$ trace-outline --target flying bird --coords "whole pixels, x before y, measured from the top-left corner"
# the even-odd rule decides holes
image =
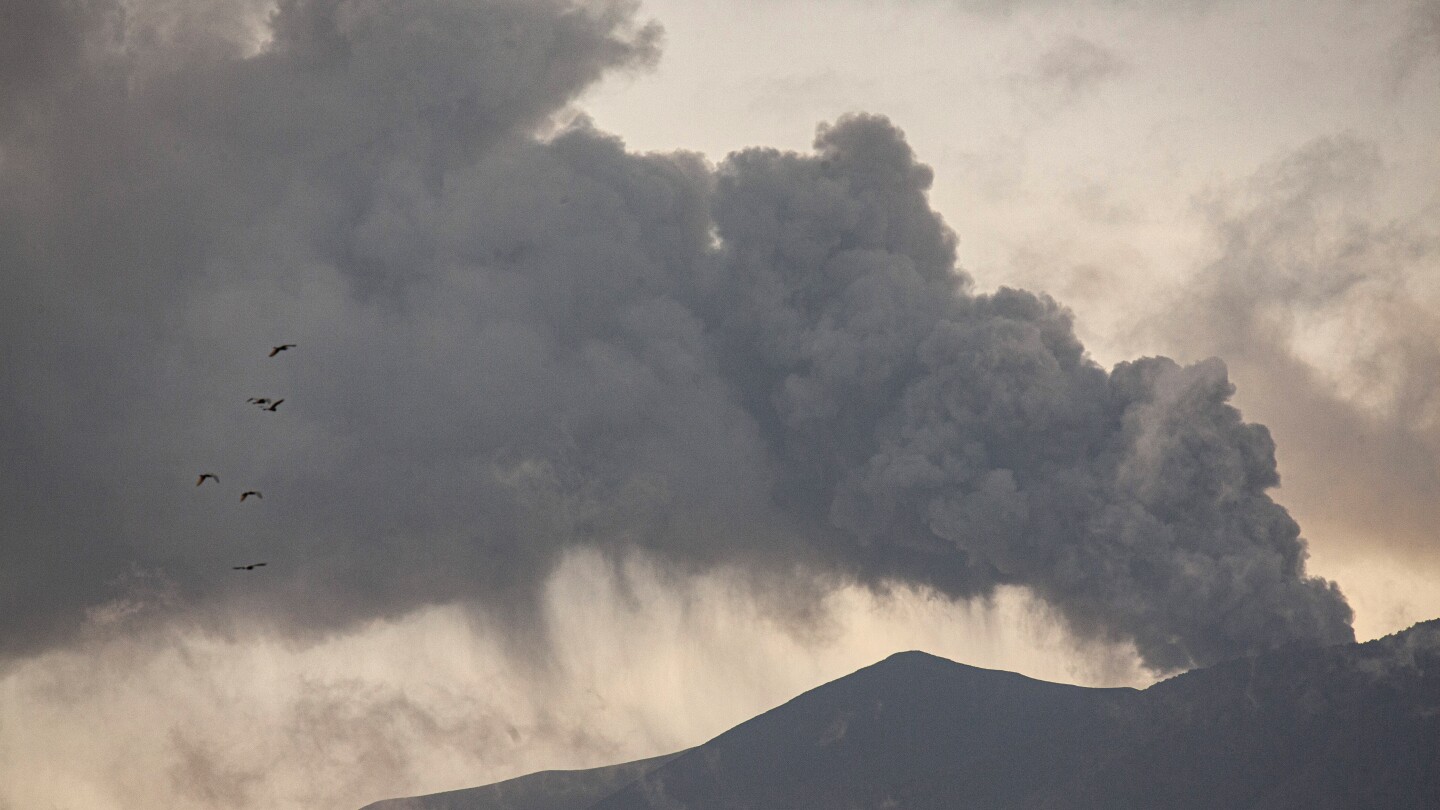
[[[273,358],[280,352],[296,347],[297,344],[283,344],[272,348],[268,356]]]
[[[198,487],[208,479],[214,480],[218,483],[218,476],[208,473],[204,473],[199,475],[196,486]]]
[[[267,407],[263,408],[263,410],[274,412],[277,411],[279,405],[285,400],[282,398],[276,400]]]
[[[271,400],[268,398],[257,398],[253,397],[246,400],[250,403],[262,406],[270,404]]]
[[[251,490],[253,491],[246,491],[242,493],[240,499],[243,503],[248,497],[253,496],[259,499],[263,499],[263,496],[260,492]]]
[[[233,566],[231,570],[245,570],[247,571],[252,570],[258,567],[263,567],[267,564],[264,562],[260,562],[252,564],[240,566]]]

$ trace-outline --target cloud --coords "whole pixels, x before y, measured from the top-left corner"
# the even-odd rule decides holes
[[[1106,80],[1125,73],[1129,68],[1128,63],[1113,51],[1084,38],[1072,35],[1062,39],[1040,54],[1027,78],[1032,82],[1073,94],[1086,91]]]
[[[0,186],[6,222],[0,252],[13,281],[0,331],[24,362],[5,366],[5,422],[0,447],[23,465],[7,465],[5,506],[9,564],[0,593],[10,624],[4,646],[25,649],[78,620],[77,606],[109,600],[114,576],[137,560],[175,571],[188,591],[215,589],[195,576],[235,556],[273,549],[254,543],[254,526],[200,515],[193,505],[155,511],[178,469],[198,463],[259,477],[261,461],[246,427],[228,421],[240,369],[235,361],[279,327],[297,333],[305,322],[322,330],[348,322],[349,293],[328,283],[347,285],[359,296],[396,288],[395,264],[412,260],[404,244],[376,244],[384,218],[398,215],[411,192],[419,205],[444,168],[495,141],[525,133],[608,68],[645,66],[654,58],[658,28],[633,23],[623,3],[576,7],[560,2],[423,3],[291,2],[277,10],[270,47],[247,59],[239,49],[199,49],[183,25],[168,39],[116,25],[158,4],[80,6],[73,14],[31,9],[51,3],[20,4],[15,13],[57,46],[30,46],[69,66],[66,81],[23,74],[6,86],[42,87],[11,96]],[[290,275],[319,256],[345,278]],[[310,298],[294,295],[296,282],[318,284]],[[274,309],[292,306],[283,325]]]
[[[1440,517],[1432,494],[1440,484],[1440,318],[1440,287],[1435,283],[1440,241],[1433,210],[1389,218],[1375,214],[1374,191],[1384,176],[1384,165],[1375,144],[1349,137],[1319,138],[1268,164],[1244,182],[1216,188],[1202,200],[1217,243],[1216,257],[1186,283],[1174,305],[1177,316],[1155,323],[1156,332],[1194,352],[1222,354],[1241,382],[1247,407],[1269,423],[1280,438],[1287,471],[1286,499],[1306,514],[1350,538],[1350,550],[1379,548],[1417,561],[1437,559],[1432,527]]]
[[[1048,117],[1097,93],[1102,86],[1123,76],[1131,70],[1131,64],[1114,50],[1085,38],[1071,34],[1058,38],[1033,56],[1027,57],[1023,68],[1009,75],[1008,82],[1019,100],[1037,115]]]
[[[1266,493],[1278,482],[1269,432],[1239,419],[1224,365],[1145,358],[1107,372],[1087,359],[1066,311],[1046,296],[1013,289],[978,295],[955,266],[955,236],[927,204],[931,175],[888,119],[855,115],[821,127],[811,155],[749,148],[714,166],[686,153],[638,155],[584,121],[552,129],[568,101],[603,72],[653,63],[659,32],[622,3],[296,0],[277,9],[265,47],[198,48],[193,26],[84,56],[77,77],[6,145],[0,254],[17,279],[0,335],[26,359],[5,369],[1,447],[31,464],[2,473],[7,553],[3,637],[9,653],[38,650],[72,636],[98,605],[125,604],[115,576],[135,564],[173,584],[158,610],[184,613],[217,633],[244,616],[308,637],[441,603],[472,606],[519,632],[544,635],[538,601],[554,569],[575,549],[645,554],[682,573],[740,570],[790,616],[807,617],[824,592],[845,585],[927,587],[954,599],[983,598],[1011,585],[1033,589],[1082,637],[1133,644],[1156,671],[1191,666],[1288,642],[1348,640],[1350,611],[1333,584],[1306,576],[1298,527]],[[276,414],[247,407],[247,396],[284,397]],[[199,469],[219,474],[224,486],[190,484]],[[230,566],[259,559],[268,568],[236,574]],[[252,487],[266,498],[241,505],[235,493]],[[299,345],[276,359],[264,355],[280,341]]]
[[[1413,75],[1426,63],[1433,64],[1440,55],[1440,3],[1435,0],[1415,0],[1410,5],[1408,23],[1393,48],[1395,56],[1394,80],[1397,86]]]

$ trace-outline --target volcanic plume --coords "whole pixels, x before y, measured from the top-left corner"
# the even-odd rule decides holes
[[[1151,668],[1173,670],[1295,641],[1348,641],[1351,612],[1334,584],[1307,576],[1298,525],[1266,493],[1278,483],[1271,437],[1227,403],[1233,389],[1220,359],[1184,366],[1157,356],[1102,369],[1087,357],[1065,308],[1040,292],[977,289],[956,262],[956,237],[926,201],[931,175],[887,118],[858,114],[821,126],[810,154],[750,148],[713,165],[692,154],[635,154],[582,118],[543,137],[535,134],[603,71],[644,66],[657,56],[658,28],[636,22],[631,4],[550,0],[286,0],[267,21],[268,40],[248,47],[219,20],[126,18],[121,4],[35,5],[16,17],[32,70],[7,72],[0,87],[0,259],[16,279],[0,308],[0,338],[30,355],[0,376],[0,449],[36,464],[0,472],[7,566],[0,634],[7,651],[39,648],[73,631],[126,565],[163,569],[195,607],[225,607],[237,584],[216,579],[258,513],[218,513],[174,493],[174,473],[215,458],[264,491],[281,491],[264,532],[296,562],[243,586],[273,590],[273,621],[296,628],[330,627],[439,602],[465,602],[523,623],[537,592],[567,550],[638,551],[682,570],[733,569],[825,582],[918,583],[952,598],[984,597],[1002,584],[1033,589],[1080,635],[1132,642]],[[255,438],[225,411],[250,389],[257,364],[306,408]],[[283,335],[306,347],[277,364],[249,348],[255,334]]]

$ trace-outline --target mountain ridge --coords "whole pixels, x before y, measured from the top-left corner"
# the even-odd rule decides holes
[[[536,792],[530,805],[494,804],[492,786],[430,797],[372,804],[363,810],[804,810],[808,808],[940,810],[961,806],[1022,810],[1120,810],[1158,807],[1202,809],[1440,807],[1440,622],[1438,618],[1373,641],[1320,647],[1289,647],[1176,675],[1145,688],[1093,688],[1041,681],[1013,672],[975,667],[918,651],[904,651],[808,691],[697,746],[671,755],[594,771],[582,803]]]

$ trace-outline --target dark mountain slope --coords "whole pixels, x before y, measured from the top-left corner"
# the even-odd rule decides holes
[[[1320,648],[1286,650],[1185,673],[1141,692],[1143,711],[1123,730],[1129,740],[1105,766],[1076,776],[1067,786],[1065,802],[1056,807],[1166,808],[1440,808],[1440,619],[1373,642]]]
[[[686,752],[594,806],[593,810],[681,806],[692,808],[950,808],[958,794],[984,807],[1021,807],[1025,798],[1053,785],[1058,774],[1050,763],[1083,744],[1134,691],[1091,689],[1037,681],[1011,673],[973,668],[918,652],[902,653],[807,693]]]
[[[671,759],[676,755],[668,755],[594,769],[564,771],[544,771],[481,787],[458,790],[412,798],[402,798],[371,803],[360,810],[585,810],[593,803]]]
[[[965,666],[921,653],[902,653],[818,688],[667,760],[636,763],[629,779],[607,772],[607,787],[577,771],[583,790],[546,795],[537,781],[525,804],[435,803],[439,797],[479,792],[464,791],[416,800],[415,810],[865,810],[1040,809],[1068,810],[1362,808],[1440,808],[1440,619],[1370,643],[1288,649],[1186,673],[1143,690],[1095,689],[1040,682],[1014,674]]]

